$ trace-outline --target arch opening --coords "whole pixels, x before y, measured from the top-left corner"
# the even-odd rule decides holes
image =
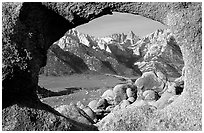
[[[42,62],[40,55],[36,54],[35,52],[42,49],[42,55],[45,56],[44,53],[48,49],[43,49],[45,45],[47,46],[51,44],[43,44],[39,48],[39,44],[33,43],[35,37],[41,41],[48,42],[52,40],[51,36],[45,34],[50,30],[41,29],[41,25],[36,27],[36,24],[45,25],[50,23],[49,27],[56,26],[54,29],[61,26],[55,24],[49,21],[57,21],[51,18],[42,22],[43,18],[50,18],[49,10],[53,10],[55,15],[60,14],[62,19],[70,21],[67,28],[79,25],[102,15],[107,14],[114,10],[116,11],[127,12],[144,16],[168,24],[176,36],[177,40],[180,44],[187,43],[181,47],[184,57],[186,70],[184,74],[185,86],[186,93],[178,98],[177,102],[166,108],[166,110],[159,112],[157,116],[156,121],[152,119],[147,124],[154,126],[147,129],[152,129],[165,130],[172,126],[175,126],[175,121],[179,123],[181,122],[180,120],[192,119],[194,121],[186,121],[182,122],[182,125],[176,125],[176,129],[186,129],[186,124],[188,129],[196,130],[200,130],[202,124],[201,120],[202,116],[202,99],[201,91],[202,89],[201,82],[202,76],[201,72],[202,63],[201,59],[202,51],[200,46],[202,45],[201,37],[202,19],[201,15],[202,13],[201,3],[124,3],[76,3],[78,4],[71,3],[71,7],[69,3],[44,3],[46,8],[37,12],[32,12],[32,10],[41,9],[42,4],[37,4],[29,3],[24,5],[27,6],[34,7],[28,14],[27,19],[34,18],[39,15],[41,19],[30,19],[34,21],[24,21],[29,23],[28,28],[25,23],[20,21],[18,22],[18,14],[21,10],[21,6],[16,5],[12,6],[12,4],[5,5],[2,7],[9,7],[10,11],[3,11],[4,15],[10,20],[3,19],[3,27],[6,33],[4,34],[8,42],[3,42],[4,44],[14,40],[20,36],[21,42],[17,45],[24,50],[28,50],[31,55],[35,53],[36,55],[33,59],[27,62],[31,68],[37,70],[40,66],[34,60]],[[18,104],[21,104],[24,106],[33,108],[42,109],[40,101],[36,99],[35,94],[32,89],[27,86],[24,88],[17,88],[20,90],[20,94],[12,91],[13,85],[8,92],[7,95],[13,98],[11,104],[3,109],[5,116],[9,113],[6,109],[13,109],[11,105],[14,100],[18,99],[18,103],[13,111],[20,112],[19,108]],[[18,78],[22,71],[21,69],[17,68],[17,73],[11,73],[10,78],[5,77],[8,83],[12,84],[14,83],[23,84],[25,79]],[[148,54],[148,55],[141,58],[149,61],[149,55],[157,55],[157,50],[158,46],[153,46]],[[24,73],[31,75],[36,79],[38,73],[29,70],[25,70]],[[136,55],[143,55],[143,51],[139,48],[134,51]],[[36,82],[34,82],[30,76],[28,82],[37,86]],[[11,34],[13,28],[16,28],[18,34]],[[88,12],[83,12],[80,8],[85,6]],[[161,69],[164,67],[159,67],[160,63],[157,63],[152,65]],[[88,51],[86,55],[91,55],[95,51]],[[33,31],[37,31],[43,34],[32,34]],[[162,127],[161,120],[166,125],[167,123],[167,127]],[[97,7],[92,5],[98,5],[102,8],[99,11]],[[139,64],[133,64],[139,66],[137,67],[145,65],[140,62]],[[64,13],[69,9],[74,12],[69,13]],[[30,93],[22,93],[25,88]],[[173,43],[169,48],[176,48]],[[76,22],[76,18],[81,19],[79,23]],[[14,14],[14,17],[9,18],[10,14]],[[28,29],[21,31],[21,29],[26,27]],[[169,121],[174,123],[169,126]],[[174,42],[174,40],[170,38],[170,42]],[[165,63],[169,63],[169,62],[164,59]],[[111,65],[106,63],[106,67]],[[3,65],[7,67],[8,63]],[[23,96],[20,100],[17,98]],[[40,111],[35,110],[37,114]],[[155,57],[153,61],[158,59],[154,56]],[[8,21],[10,25],[7,27]],[[61,33],[66,29],[62,29]],[[10,67],[14,67],[13,63]],[[30,94],[34,94],[32,98]],[[75,9],[80,11],[75,12]],[[2,88],[5,90],[4,85]],[[31,30],[31,33],[27,32]],[[42,38],[43,35],[46,38]],[[84,47],[85,50],[88,47]],[[92,58],[93,61],[96,58]],[[44,108],[47,111],[51,111]],[[175,93],[180,93],[180,91]],[[34,35],[34,38],[31,36]],[[167,115],[170,114],[170,117]],[[12,9],[16,8],[16,10]],[[41,31],[45,30],[45,32]],[[171,51],[169,51],[171,55]]]
[[[88,23],[79,26],[66,32],[64,36],[52,45],[48,52],[47,65],[40,71],[40,85],[46,88],[50,86],[48,85],[43,86],[43,82],[50,76],[57,76],[56,79],[61,76],[69,76],[77,74],[81,75],[85,74],[89,75],[89,73],[107,74],[125,76],[131,78],[139,78],[143,73],[151,71],[161,71],[171,82],[182,75],[183,60],[181,51],[177,44],[173,35],[167,27],[160,23],[146,18],[139,15],[135,15],[124,13],[113,12],[113,15],[105,15],[93,20]],[[70,59],[71,55],[75,56],[74,60]],[[60,87],[69,88],[65,85]],[[62,79],[62,82],[67,82],[66,80]],[[93,87],[89,88],[97,88],[97,86]]]

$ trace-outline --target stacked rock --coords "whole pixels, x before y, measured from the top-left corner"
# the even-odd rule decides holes
[[[127,99],[126,88],[127,90],[127,85],[125,84],[118,84],[120,85],[116,85],[113,89],[114,95],[115,93],[114,101],[116,105],[120,103],[122,100],[126,100]]]
[[[164,77],[159,78],[156,74],[155,72],[151,71],[149,72],[147,72],[143,73],[143,75],[135,81],[135,86],[137,86],[137,88],[143,88],[142,92],[143,91],[148,90],[153,90],[161,95],[163,93],[165,86],[165,81],[163,81]]]
[[[102,109],[102,110],[106,108],[108,105],[108,101],[106,99],[102,98],[101,98],[96,105],[97,110],[98,109]]]
[[[115,94],[112,89],[110,89],[106,90],[102,95],[101,98],[103,98],[107,100],[108,104],[113,104],[114,100]]]
[[[108,114],[112,111],[117,111],[125,108],[132,107],[148,105],[154,106],[157,109],[161,109],[165,107],[170,104],[177,99],[179,95],[183,89],[183,81],[177,79],[175,82],[169,82],[165,75],[163,73],[150,71],[151,72],[146,72],[139,78],[134,82],[133,83],[130,79],[127,83],[121,84],[116,85],[113,89],[109,89],[104,92],[99,100],[94,100],[89,103],[87,107],[85,106],[80,102],[77,103],[77,106],[81,109],[95,122],[96,122],[102,119]]]
[[[141,88],[142,94],[142,99],[146,101],[149,105],[153,105],[154,106],[158,109],[161,109],[165,107],[174,101],[178,96],[175,96],[180,94],[183,90],[182,86],[184,83],[180,79],[176,79],[173,83],[169,81],[168,80],[163,73],[156,71],[158,72],[149,71],[151,72],[147,72],[143,73],[143,75],[135,81],[135,87],[136,85],[138,89]],[[138,91],[139,93],[139,90]]]
[[[135,87],[131,88],[127,88],[126,91],[126,92],[128,99],[127,100],[131,103],[132,103],[136,100],[137,96],[137,88]]]

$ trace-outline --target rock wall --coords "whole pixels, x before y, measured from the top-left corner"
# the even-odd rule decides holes
[[[185,65],[184,90],[182,94],[174,104],[172,103],[169,107],[155,113],[153,118],[150,118],[143,114],[147,121],[145,121],[147,125],[143,127],[143,130],[171,130],[172,125],[178,122],[173,130],[201,130],[202,124],[202,85],[202,56],[202,3],[195,3],[136,3],[91,3],[2,3],[2,59],[2,74],[2,87],[3,123],[3,130],[24,130],[25,125],[30,123],[18,123],[18,121],[14,121],[13,126],[8,125],[17,115],[20,119],[29,115],[29,108],[34,108],[35,108],[38,121],[43,119],[40,115],[40,108],[44,104],[37,104],[33,101],[38,101],[35,91],[38,83],[38,73],[41,67],[45,66],[47,49],[64,34],[67,30],[90,21],[95,18],[108,14],[114,11],[130,13],[143,16],[160,22],[168,26],[172,31],[181,49]],[[113,122],[116,126],[108,125],[99,125],[105,130],[107,126],[111,126],[111,130],[116,130],[121,127],[120,122],[118,125]],[[8,109],[14,109],[13,114],[14,118],[9,117],[10,113],[8,113]],[[133,122],[140,122],[141,117],[136,117]],[[20,113],[23,105],[28,108],[22,108],[28,113]],[[46,110],[55,114],[52,109],[48,108],[43,108]],[[37,130],[34,125],[30,130]],[[82,128],[79,130],[88,130],[88,128]],[[135,127],[134,130],[138,130],[140,128]],[[52,130],[59,130],[57,129],[49,129]]]

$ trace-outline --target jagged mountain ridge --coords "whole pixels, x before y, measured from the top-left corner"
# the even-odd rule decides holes
[[[70,56],[70,53],[83,60],[84,64],[86,64],[86,65],[88,69],[82,68],[81,72],[88,70],[94,71],[102,73],[112,73],[122,75],[131,75],[135,72],[133,72],[133,68],[129,67],[126,66],[125,62],[123,62],[117,59],[117,57],[113,54],[115,53],[113,47],[110,51],[110,49],[109,45],[116,45],[120,46],[116,49],[122,48],[123,50],[123,46],[124,42],[119,43],[118,44],[116,39],[120,39],[115,37],[114,39],[109,36],[109,37],[98,38],[91,36],[87,34],[83,34],[73,29],[67,32],[60,40],[53,44],[50,49],[48,53],[48,57],[47,64],[42,71],[42,73],[46,73],[46,75],[61,75],[66,70],[65,74],[71,73],[80,73],[80,71],[76,71],[76,69],[73,64],[75,63],[70,63],[71,59],[68,59],[67,63],[64,61],[62,59],[56,51],[59,51],[59,48],[64,51],[66,52],[67,56]],[[129,37],[129,38],[125,39],[125,41],[129,39],[129,40],[133,42],[134,40]],[[126,51],[126,55],[122,55],[125,56],[129,56]],[[134,35],[131,36],[135,37]],[[63,57],[65,54],[64,52]]]
[[[131,31],[127,34],[121,33],[114,34],[109,36],[99,38],[86,34],[80,33],[74,29],[67,32],[62,38],[51,46],[50,51],[48,54],[48,60],[47,65],[44,69],[44,73],[47,75],[52,75],[52,70],[56,75],[78,73],[82,73],[89,70],[98,72],[103,73],[112,73],[122,75],[126,75],[139,74],[139,75],[143,72],[153,70],[160,71],[171,77],[180,77],[183,66],[183,62],[182,55],[180,49],[177,45],[173,35],[169,30],[160,29],[146,36],[141,39],[137,36]],[[74,55],[74,60],[68,59],[67,64],[60,55],[58,51],[59,47],[61,52],[63,51],[67,54],[63,54],[63,56],[67,56]],[[76,62],[81,62],[83,68],[78,66]],[[80,69],[75,69],[79,67]]]
[[[181,51],[174,37],[174,36],[169,29],[163,30],[160,29],[146,36],[140,40],[135,44],[131,46],[131,49],[133,49],[133,55],[137,55],[142,57],[134,63],[140,70],[142,72],[144,72],[152,70],[160,71],[166,75],[168,77],[180,77],[182,73],[182,69],[184,65],[184,63]]]

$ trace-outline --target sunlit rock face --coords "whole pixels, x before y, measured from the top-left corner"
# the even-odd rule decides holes
[[[148,71],[157,70],[155,71],[160,71],[166,75],[168,77],[177,78],[175,77],[180,77],[182,73],[182,69],[184,65],[184,63],[181,51],[176,41],[174,36],[169,29],[165,30],[158,30],[146,36],[139,41],[134,45],[133,50],[135,55],[140,55],[141,57],[138,61],[134,63],[143,73]]]
[[[110,36],[99,38],[85,34],[81,33],[74,29],[71,29],[60,39],[51,46],[48,52],[47,65],[41,70],[41,74],[50,75],[67,75],[75,73],[81,73],[89,71],[95,71],[101,73],[109,73],[123,75],[134,75],[134,70],[131,68],[134,60],[133,54],[132,50],[128,48],[134,42],[139,39],[132,31],[127,35],[123,33],[119,34],[114,34]],[[123,35],[125,35],[125,39],[121,42],[120,37]]]

